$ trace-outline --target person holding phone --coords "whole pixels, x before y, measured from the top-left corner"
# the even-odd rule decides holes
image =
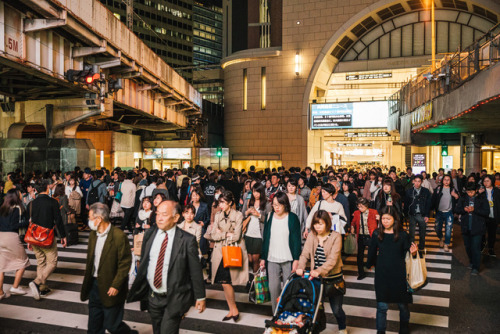
[[[462,230],[462,234],[467,254],[470,261],[469,269],[471,269],[471,275],[478,275],[479,273],[481,258],[481,249],[482,239],[486,231],[486,220],[489,216],[490,212],[490,208],[487,199],[483,196],[477,196],[477,187],[476,183],[470,182],[466,184],[466,195],[460,198],[457,204],[455,212],[460,215],[461,215],[460,220]]]
[[[432,200],[431,200],[433,207],[436,211],[436,217],[435,228],[436,234],[439,240],[439,246],[444,249],[445,252],[449,252],[453,225],[454,216],[453,215],[459,195],[457,190],[453,186],[452,180],[450,175],[444,175],[442,179],[442,184],[438,186],[432,196]],[[443,239],[443,232],[442,234],[443,225],[445,225],[445,235]]]

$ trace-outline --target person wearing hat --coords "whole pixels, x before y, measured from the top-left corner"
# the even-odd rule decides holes
[[[84,200],[81,201],[81,218],[84,226],[87,226],[88,214],[87,208],[86,205],[86,199],[91,185],[93,181],[91,173],[91,169],[87,166],[84,170],[83,174],[83,178],[80,180],[79,185],[80,188],[83,196],[82,197]]]

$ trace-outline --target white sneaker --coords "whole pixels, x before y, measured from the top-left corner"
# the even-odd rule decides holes
[[[9,298],[10,296],[10,294],[6,292],[4,294],[0,295],[0,300]]]
[[[11,295],[25,295],[27,292],[23,289],[19,287],[17,288],[11,287],[9,291]]]
[[[342,334],[347,334],[348,333],[347,329],[342,329],[344,330],[339,330],[339,332],[337,333]]]
[[[40,291],[38,285],[33,281],[29,283],[29,286],[32,292],[34,300],[40,300]]]

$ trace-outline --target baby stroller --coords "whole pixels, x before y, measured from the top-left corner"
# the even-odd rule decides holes
[[[266,329],[265,334],[274,334],[278,333],[289,334],[315,334],[319,333],[326,328],[326,317],[322,303],[323,287],[322,279],[309,279],[309,273],[305,273],[304,277],[293,274],[288,278],[280,295],[272,320],[265,320]]]

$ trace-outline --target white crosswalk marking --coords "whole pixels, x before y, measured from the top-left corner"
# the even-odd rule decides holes
[[[52,328],[63,328],[72,329],[77,332],[86,330],[88,320],[86,302],[80,302],[80,288],[83,278],[89,232],[80,232],[80,244],[63,249],[59,244],[59,258],[57,270],[50,276],[48,284],[53,290],[42,302],[34,303],[30,290],[26,296],[14,296],[1,302],[0,313],[0,323],[4,318],[33,324],[34,330],[37,326],[52,325],[42,332],[50,332]],[[439,242],[433,230],[429,229],[426,239],[427,253],[426,257],[429,282],[425,287],[414,295],[410,323],[418,327],[419,332],[431,331],[435,333],[448,332],[450,296],[451,266],[452,255],[439,248]],[[263,333],[264,321],[271,318],[270,302],[264,305],[253,305],[248,300],[248,295],[242,288],[236,289],[236,300],[240,313],[240,320],[235,324],[220,321],[228,313],[223,290],[209,286],[207,290],[207,310],[200,314],[193,307],[187,314],[181,325],[181,334],[208,333]],[[374,333],[376,308],[373,270],[368,271],[368,277],[360,281],[357,280],[357,272],[356,255],[344,257],[344,271],[347,287],[343,308],[347,315],[349,333]],[[125,321],[140,333],[152,333],[149,315],[140,311],[139,303],[125,304]],[[32,252],[28,252],[31,266],[25,272],[22,285],[26,286],[36,275],[36,261]],[[390,308],[388,315],[389,329],[397,332],[399,317],[399,311]],[[338,328],[330,307],[326,305],[328,321],[326,333],[334,333]],[[13,281],[14,273],[6,273],[4,289],[8,289]],[[53,303],[46,307],[43,303]]]

